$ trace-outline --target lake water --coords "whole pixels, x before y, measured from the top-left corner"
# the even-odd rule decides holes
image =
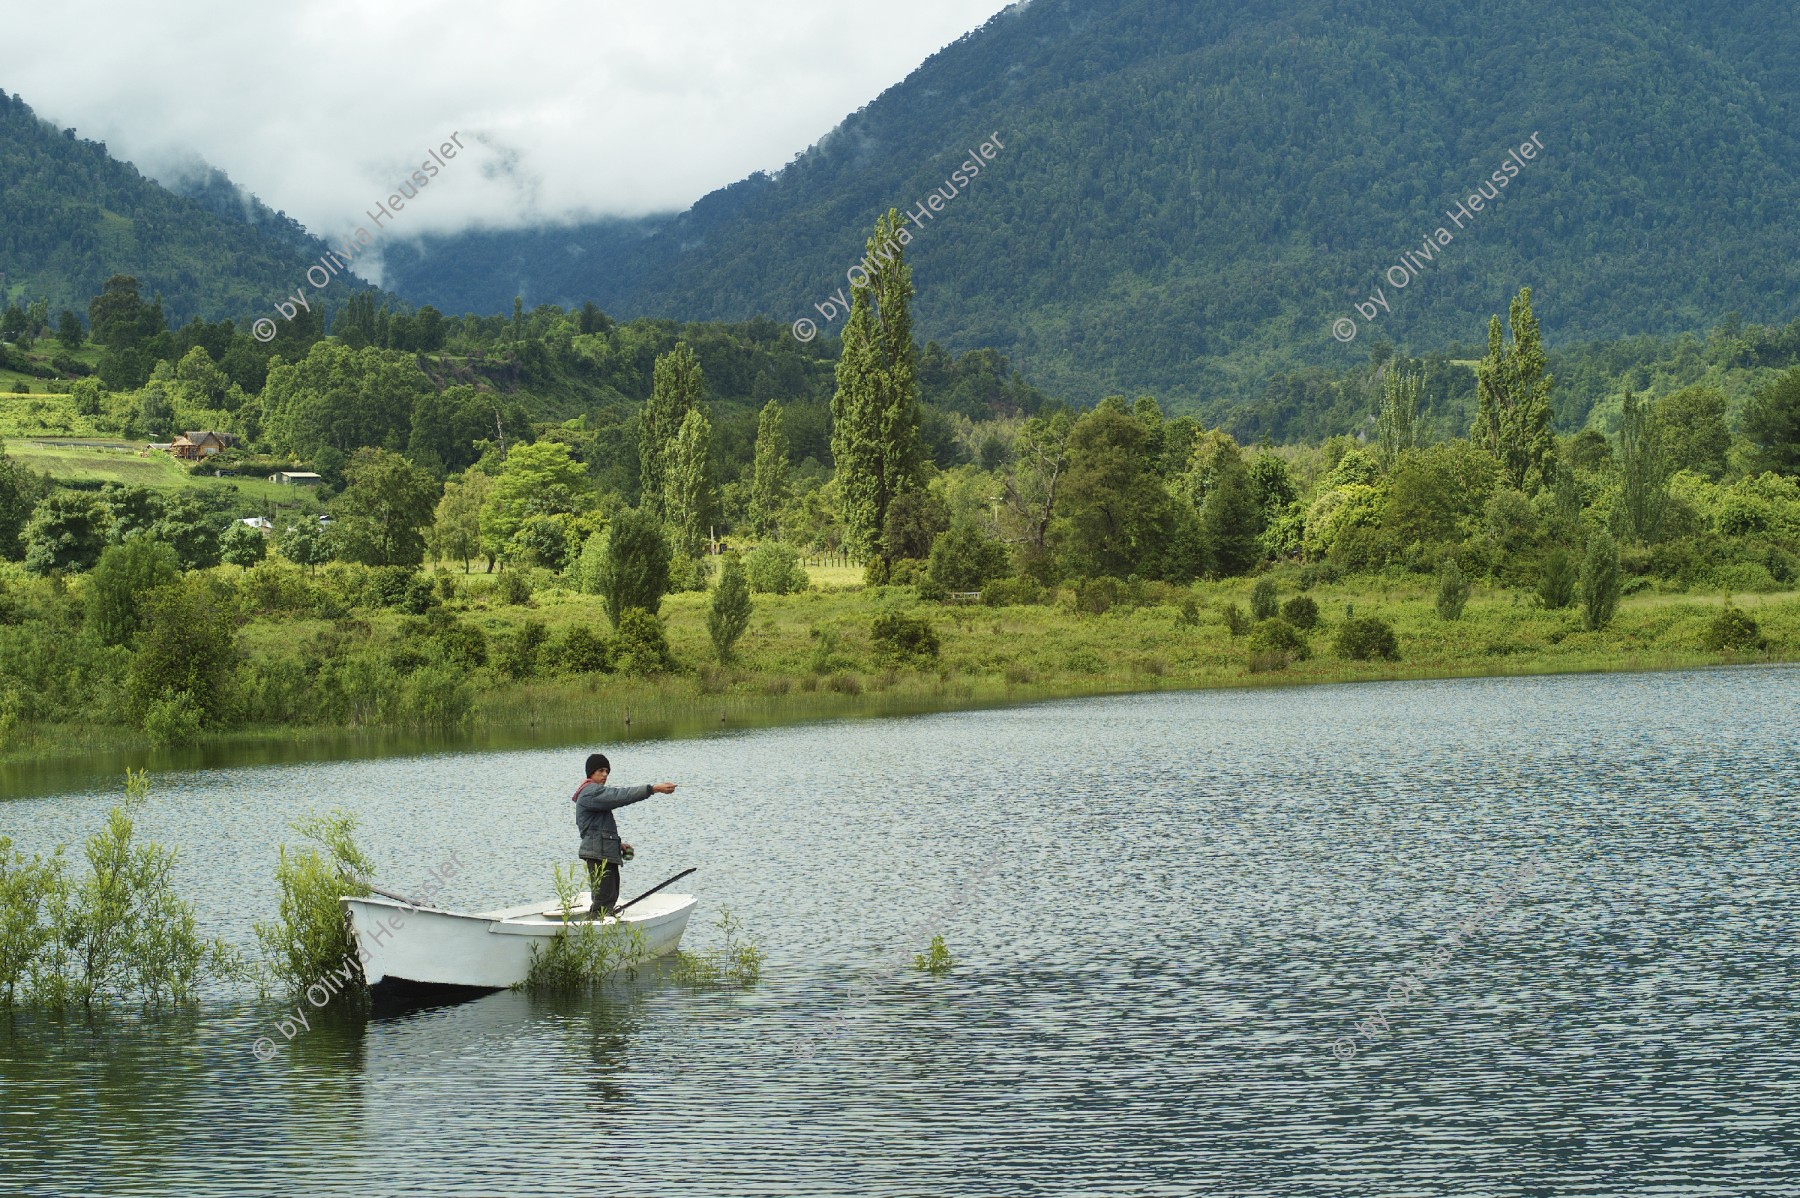
[[[176,1017],[0,1018],[0,1191],[37,1195],[1021,1195],[1800,1195],[1799,669],[1746,669],[1166,694],[739,732],[616,747],[615,781],[677,780],[681,790],[620,813],[638,857],[625,871],[628,895],[692,864],[700,905],[685,946],[707,946],[719,905],[729,903],[767,954],[762,980],[747,991],[690,992],[645,975],[591,1000],[550,1002],[511,994],[390,1018],[333,1022],[325,1012],[290,1042],[275,1031],[280,1005],[224,993]],[[448,884],[447,905],[482,910],[550,893],[553,865],[572,859],[580,748],[206,770],[157,777],[141,830],[182,850],[180,882],[210,931],[249,945],[248,921],[272,914],[271,870],[289,819],[339,806],[355,811],[383,883],[405,891],[455,849],[470,867]],[[0,804],[0,829],[36,849],[86,836],[112,799],[81,792]],[[892,965],[943,934],[957,964],[941,978]]]

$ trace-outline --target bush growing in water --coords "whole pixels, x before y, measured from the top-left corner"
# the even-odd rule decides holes
[[[1309,595],[1297,595],[1282,606],[1282,616],[1294,627],[1303,631],[1310,631],[1319,624],[1319,612],[1317,604]]]
[[[936,976],[940,976],[950,971],[954,963],[953,958],[941,934],[934,934],[926,952],[921,954],[915,954],[913,961],[913,969]]]
[[[1258,622],[1266,621],[1277,617],[1279,613],[1278,590],[1274,578],[1266,576],[1257,581],[1252,590],[1250,602],[1251,616]]]
[[[1446,558],[1440,570],[1436,609],[1440,618],[1448,622],[1459,621],[1471,592],[1471,585],[1454,560]]]
[[[91,871],[79,881],[69,878],[61,848],[48,859],[35,855],[28,860],[13,848],[10,839],[0,837],[0,1007],[24,1003],[52,1008],[130,1000],[150,1006],[194,1001],[203,976],[240,977],[242,963],[225,942],[201,938],[192,906],[174,893],[169,881],[177,853],[153,842],[135,843],[134,817],[149,789],[146,774],[127,771],[127,800],[111,810],[105,826],[88,839],[84,852]]]
[[[623,968],[628,978],[636,978],[635,966],[647,957],[647,942],[640,926],[622,921],[571,918],[577,914],[580,876],[576,870],[558,865],[554,876],[564,923],[545,944],[533,943],[526,979],[513,988],[536,994],[579,992],[606,981]]]
[[[908,616],[898,612],[887,612],[876,616],[872,622],[871,630],[875,660],[882,665],[926,665],[936,660],[940,653],[939,640],[928,622],[922,618]]]
[[[1754,618],[1728,602],[1723,609],[1709,621],[1702,638],[1703,647],[1715,652],[1759,652],[1767,647],[1767,642]]]
[[[1353,660],[1371,660],[1378,657],[1398,661],[1399,655],[1396,637],[1391,626],[1379,618],[1348,616],[1340,627],[1335,639],[1335,649],[1340,656]]]
[[[325,816],[297,819],[289,827],[319,847],[293,852],[281,845],[275,877],[280,894],[278,919],[272,923],[255,922],[254,929],[263,947],[269,971],[290,993],[299,993],[357,957],[357,949],[339,898],[370,893],[359,878],[372,872],[372,865],[354,842],[355,818],[346,812],[334,812]],[[365,986],[358,963],[351,985],[359,990]]]
[[[693,954],[678,950],[671,978],[679,984],[697,987],[727,985],[748,987],[759,979],[763,955],[757,945],[742,936],[743,924],[722,906],[717,926],[722,934],[722,943],[701,953]]]

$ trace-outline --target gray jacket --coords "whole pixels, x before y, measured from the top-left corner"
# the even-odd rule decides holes
[[[576,820],[582,839],[579,856],[585,860],[603,860],[618,865],[623,863],[622,842],[613,813],[615,809],[645,800],[654,792],[649,784],[630,786],[601,786],[589,780],[575,793]]]

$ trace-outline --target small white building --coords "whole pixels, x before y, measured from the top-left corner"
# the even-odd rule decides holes
[[[281,471],[270,475],[268,481],[275,483],[289,485],[316,486],[322,484],[322,479],[320,475],[314,472],[300,471]]]

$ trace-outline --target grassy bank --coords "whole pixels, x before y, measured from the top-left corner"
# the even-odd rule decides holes
[[[703,732],[710,729],[847,716],[894,714],[1132,691],[1619,670],[1650,670],[1800,658],[1800,593],[1738,595],[1729,600],[1755,620],[1768,646],[1760,652],[1720,653],[1705,649],[1705,630],[1727,601],[1725,596],[1643,593],[1626,597],[1610,627],[1583,631],[1579,610],[1544,611],[1522,592],[1478,587],[1459,621],[1439,618],[1430,580],[1350,579],[1309,589],[1322,620],[1307,638],[1311,656],[1275,670],[1253,671],[1246,639],[1228,630],[1225,608],[1249,603],[1247,580],[1161,588],[1103,611],[1081,610],[1066,590],[1043,604],[992,607],[922,602],[907,588],[860,588],[845,571],[816,570],[816,589],[790,596],[757,596],[750,626],[731,665],[717,665],[706,630],[707,594],[676,594],[662,608],[676,670],[648,677],[568,672],[555,650],[572,628],[607,630],[596,598],[558,589],[541,590],[526,605],[501,603],[490,576],[450,573],[448,611],[458,623],[480,629],[496,660],[457,679],[466,702],[448,706],[455,718],[434,722],[403,711],[375,709],[331,723],[309,723],[303,715],[199,738],[218,748],[279,741],[292,756],[340,754],[356,740],[401,735],[407,745],[468,746]],[[241,629],[245,668],[273,674],[302,647],[354,641],[360,653],[405,673],[403,648],[420,622],[395,611],[359,611],[350,617],[258,616]],[[144,734],[116,724],[26,724],[13,727],[0,760],[14,767],[89,751],[149,750]],[[872,617],[890,609],[927,619],[942,646],[936,659],[903,666],[878,664]],[[1350,613],[1387,620],[1398,636],[1399,660],[1354,661],[1334,651],[1334,631]],[[498,658],[532,624],[542,624],[543,653],[527,677],[511,677]],[[305,678],[291,685],[333,686]],[[1287,581],[1281,599],[1300,593]]]

